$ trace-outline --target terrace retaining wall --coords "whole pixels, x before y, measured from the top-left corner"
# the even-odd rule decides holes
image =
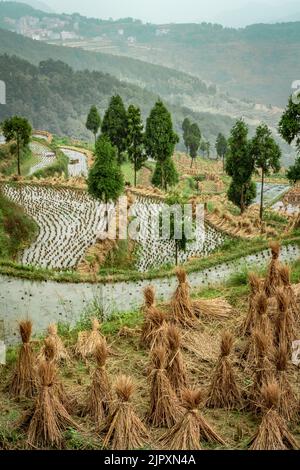
[[[65,322],[73,326],[80,318],[83,313],[93,302],[97,302],[107,318],[115,313],[128,312],[139,308],[143,300],[142,290],[145,286],[151,284],[155,287],[158,300],[167,301],[171,296],[177,284],[175,276],[160,279],[109,283],[87,284],[58,283],[51,281],[33,281],[0,275],[0,330],[7,344],[12,344],[18,341],[17,322],[26,317],[32,319],[34,326],[34,333],[39,334],[45,331],[50,322]],[[192,290],[196,291],[204,287],[220,284],[229,279],[232,274],[250,266],[265,267],[270,255],[269,249],[258,253],[240,258],[234,261],[217,265],[207,269],[189,274],[189,280]],[[294,262],[300,255],[300,247],[294,243],[281,248],[281,260],[285,262]]]

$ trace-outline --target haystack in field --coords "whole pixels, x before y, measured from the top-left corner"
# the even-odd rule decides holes
[[[52,343],[54,346],[54,358],[55,362],[59,363],[60,362],[68,362],[70,361],[70,357],[68,352],[64,345],[62,340],[58,334],[57,324],[50,324],[47,329],[48,333],[48,334],[47,338],[51,339]],[[45,346],[43,346],[38,357],[38,361],[44,358],[45,352]]]
[[[205,318],[209,319],[218,318],[218,319],[227,318],[232,314],[233,310],[232,306],[225,299],[219,298],[215,298],[213,299],[200,299],[192,300],[193,309],[196,316],[201,319],[205,319]]]
[[[279,272],[281,265],[279,260],[280,250],[280,246],[279,242],[275,241],[270,243],[271,254],[272,258],[268,267],[267,273],[264,284],[264,289],[267,296],[273,296],[275,293],[277,288],[281,286],[281,280]]]
[[[99,430],[103,426],[105,418],[108,416],[112,399],[112,393],[111,386],[105,366],[108,354],[106,343],[100,343],[96,348],[95,354],[96,366],[93,373],[91,385],[89,389],[83,413],[89,415]]]
[[[173,320],[184,327],[195,327],[199,322],[194,312],[193,304],[190,298],[190,288],[187,279],[187,275],[184,269],[180,268],[176,268],[176,274],[178,281],[178,285],[174,293],[170,303],[171,312]]]
[[[280,396],[278,408],[281,416],[288,421],[293,421],[298,413],[299,402],[291,384],[288,377],[288,364],[289,366],[288,349],[286,344],[282,343],[279,348],[277,354],[276,360],[277,376],[277,380],[279,385],[280,391]]]
[[[115,389],[117,397],[117,403],[109,416],[104,430],[106,434],[103,444],[104,447],[113,450],[129,450],[140,449],[146,445],[149,439],[149,435],[146,428],[135,412],[132,404],[130,400],[134,391],[134,385],[132,379],[122,374],[117,380],[115,385]]]
[[[280,391],[278,383],[276,381],[272,381],[262,387],[262,405],[264,412],[261,423],[256,433],[249,443],[250,447],[250,450],[286,450],[291,449],[298,450],[298,444],[288,429],[286,421],[279,413],[278,409],[280,400]]]
[[[22,343],[10,386],[9,387],[10,395],[16,398],[20,398],[24,397],[31,398],[37,393],[37,378],[35,358],[30,341],[32,330],[32,322],[28,320],[20,322],[19,326]]]
[[[276,291],[277,307],[277,317],[275,320],[275,341],[278,347],[282,344],[286,344],[290,353],[292,347],[292,343],[297,337],[293,311],[290,305],[290,299],[284,289],[281,288]]]
[[[255,326],[256,322],[256,308],[257,296],[261,289],[261,282],[259,277],[255,273],[251,272],[248,276],[249,285],[250,289],[250,293],[248,301],[248,310],[247,315],[244,321],[241,326],[241,334],[244,336],[249,336]]]
[[[289,308],[291,309],[296,333],[298,338],[300,336],[300,310],[297,304],[297,296],[295,291],[291,283],[291,271],[290,267],[286,265],[281,265],[279,272],[283,289],[285,293],[289,299]]]
[[[255,365],[253,369],[253,383],[248,394],[247,399],[248,400],[247,409],[253,410],[256,413],[261,411],[261,402],[262,404],[261,392],[262,388],[268,383],[274,379],[275,373],[274,363],[270,360],[273,359],[270,355],[269,346],[269,340],[262,331],[255,329],[252,333],[255,343],[256,356],[256,360]]]
[[[169,325],[167,332],[167,364],[166,369],[167,375],[171,384],[177,395],[180,397],[182,391],[187,385],[187,372],[184,360],[182,355],[181,348],[181,342],[182,340],[180,331],[176,325]]]
[[[162,347],[158,347],[152,351],[151,358],[151,367],[149,376],[150,380],[150,406],[147,415],[147,422],[154,427],[164,427],[171,428],[176,423],[179,418],[181,411],[177,397],[168,378],[166,371],[166,350]]]
[[[182,394],[182,405],[184,409],[184,414],[176,424],[161,437],[160,442],[163,448],[170,450],[201,450],[201,441],[216,443],[220,445],[225,445],[224,441],[212,428],[201,414],[199,408],[199,406],[202,400],[202,393],[198,390],[191,390],[185,389]]]
[[[140,343],[143,347],[146,347],[152,349],[162,344],[166,344],[167,317],[165,313],[158,309],[155,305],[155,294],[153,286],[147,286],[144,291],[144,296],[145,302],[143,308],[144,319],[141,332]]]
[[[222,333],[221,342],[221,352],[215,369],[213,373],[212,381],[209,388],[208,398],[206,404],[207,407],[214,408],[223,408],[228,409],[239,408],[241,405],[241,393],[237,384],[233,366],[229,358],[233,345],[233,337],[231,333],[227,331]]]
[[[77,424],[73,420],[59,399],[56,386],[57,380],[57,376],[56,367],[54,361],[43,360],[39,365],[38,371],[39,379],[39,389],[35,404],[31,410],[25,415],[20,424],[22,428],[26,431],[29,446],[40,447],[53,447],[60,448],[63,441],[63,432],[70,427],[78,430]]]
[[[92,329],[90,332],[86,331],[82,331],[78,333],[78,338],[77,343],[75,347],[75,354],[80,357],[84,359],[95,355],[95,352],[98,345],[104,342],[106,345],[106,339],[104,335],[100,331],[101,325],[97,318],[92,318]]]
[[[256,297],[256,318],[255,329],[263,333],[265,337],[268,342],[268,349],[270,354],[274,354],[274,329],[267,312],[268,304],[268,300],[264,292],[260,292]],[[256,366],[258,358],[258,352],[256,346],[256,342],[255,338],[253,334],[251,334],[247,342],[246,347],[244,353],[244,357],[246,361],[246,367],[252,368]]]

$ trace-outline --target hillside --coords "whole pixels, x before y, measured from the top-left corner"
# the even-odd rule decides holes
[[[0,26],[2,27],[39,40],[106,53],[129,56],[194,74],[201,78],[221,85],[224,90],[241,98],[247,98],[254,102],[284,106],[291,89],[291,84],[300,74],[300,64],[298,58],[300,35],[300,22],[293,22],[273,24],[260,24],[249,26],[243,29],[224,28],[220,25],[203,23],[199,24],[172,24],[164,25],[144,24],[140,21],[129,18],[116,21],[109,21],[83,17],[79,14],[67,15],[48,14],[17,3],[4,2],[0,4]],[[27,19],[28,16],[36,18],[37,24]]]
[[[120,94],[127,105],[134,103],[140,106],[145,119],[159,96],[139,87],[119,80],[109,75],[100,72],[76,71],[63,62],[50,60],[44,61],[37,67],[24,60],[2,54],[0,58],[0,78],[7,83],[7,104],[0,107],[0,120],[11,115],[20,114],[28,117],[35,128],[47,129],[53,133],[77,138],[90,139],[91,135],[85,128],[86,117],[90,106],[96,103],[102,115],[108,104],[110,97],[114,94]],[[214,116],[208,113],[197,113],[182,107],[168,105],[173,117],[175,128],[181,134],[181,125],[185,116],[189,116],[199,124],[205,137],[214,143],[218,132],[228,133],[233,124],[233,120],[225,116]]]
[[[215,121],[217,125],[224,120],[224,116],[234,119],[243,116],[249,125],[256,126],[261,121],[266,121],[275,131],[283,110],[276,107],[260,105],[238,99],[223,92],[216,86],[205,82],[194,76],[165,67],[144,62],[126,57],[115,56],[107,54],[84,51],[77,48],[71,48],[50,45],[41,41],[36,41],[8,31],[0,29],[0,53],[15,55],[32,63],[38,65],[40,61],[49,59],[60,60],[66,63],[76,70],[94,70],[112,75],[122,81],[128,82],[161,96],[165,100],[177,107],[185,107],[195,112],[205,113],[209,122]],[[217,132],[212,129],[207,133],[214,136]],[[285,146],[285,152],[289,154],[289,148]],[[223,126],[225,130],[227,125]]]

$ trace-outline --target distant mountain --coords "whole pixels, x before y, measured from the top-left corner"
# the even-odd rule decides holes
[[[54,13],[54,10],[51,8],[45,3],[41,1],[37,0],[18,0],[18,3],[24,3],[34,8],[34,9],[42,11],[48,13]],[[9,1],[11,2],[11,0],[0,0],[4,2]]]
[[[298,2],[284,2],[280,5],[275,5],[268,1],[264,4],[256,2],[251,2],[236,9],[231,10],[227,10],[218,14],[213,20],[217,23],[224,25],[222,26],[237,28],[243,28],[250,25],[263,23],[267,24],[281,22],[300,21],[300,10]]]
[[[37,20],[26,19],[22,10],[25,6],[17,3],[1,2],[0,7],[0,27],[5,28],[44,42],[97,52],[129,57],[178,70],[196,76],[202,80],[218,84],[221,89],[236,97],[267,105],[285,106],[291,90],[291,83],[300,77],[299,49],[300,45],[300,22],[293,22],[277,24],[259,24],[240,29],[226,28],[216,24],[170,24],[164,25],[144,24],[140,21],[130,18],[114,21],[83,17],[79,14],[67,15],[52,15],[37,11],[31,11],[29,15]],[[292,12],[287,8],[278,13],[274,7],[266,13],[284,16]],[[259,13],[263,19],[264,11],[260,8]],[[248,21],[252,20],[248,10]]]
[[[96,104],[102,116],[112,95],[120,93],[127,107],[131,102],[140,107],[145,120],[158,98],[157,93],[153,93],[132,84],[120,81],[112,76],[101,72],[82,70],[75,71],[66,64],[60,61],[48,60],[42,61],[38,67],[14,56],[0,55],[0,79],[6,82],[7,88],[6,93],[7,103],[0,106],[0,122],[5,118],[16,114],[28,117],[34,127],[48,130],[61,136],[66,135],[80,139],[91,139],[91,135],[85,127],[86,117],[91,105]],[[213,145],[219,131],[227,135],[234,122],[230,117],[205,113],[195,112],[189,109],[171,104],[165,101],[171,113],[176,131],[181,135],[182,131],[181,126],[184,118],[189,117],[194,121],[198,122],[204,137]],[[184,149],[182,140],[178,148]]]

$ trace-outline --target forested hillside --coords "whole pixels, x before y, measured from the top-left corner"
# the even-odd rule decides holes
[[[41,62],[37,67],[24,60],[3,54],[0,58],[0,79],[5,81],[7,85],[7,105],[0,107],[0,120],[8,116],[16,114],[27,116],[34,127],[45,129],[60,135],[66,135],[78,138],[90,138],[90,134],[85,127],[86,116],[91,105],[95,103],[103,115],[112,94],[120,94],[127,105],[134,103],[140,107],[144,118],[148,115],[158,97],[157,93],[152,93],[142,88],[119,80],[109,75],[100,72],[76,71],[63,62],[50,60]],[[228,133],[234,121],[228,117],[220,116],[214,116],[208,113],[197,113],[181,107],[169,105],[177,131],[181,134],[181,125],[184,117],[189,116],[198,123],[204,136],[213,143],[217,137],[218,132]]]
[[[18,3],[2,2],[0,6],[0,27],[31,36],[30,27],[23,31],[18,19],[28,16],[36,18],[39,22],[39,28],[44,28],[45,34],[41,40],[96,51],[133,57],[197,75],[203,80],[209,80],[222,86],[231,94],[257,102],[284,106],[290,91],[292,81],[298,79],[300,75],[299,49],[300,41],[300,22],[295,22],[272,24],[258,24],[239,29],[225,28],[220,25],[203,23],[199,24],[170,24],[164,25],[144,24],[140,21],[129,18],[112,21],[84,17],[78,14],[68,15],[47,14]],[[86,62],[85,67],[99,69],[96,64],[101,59],[92,54],[83,56],[76,51],[72,57],[66,54],[71,63],[64,56],[57,57],[75,67],[80,67],[79,57]],[[124,78],[124,68],[119,62],[120,70],[106,70],[119,78]],[[137,65],[126,60],[126,70]],[[178,86],[182,85],[182,76],[178,75]],[[108,61],[112,67],[116,65],[110,57]],[[69,33],[60,37],[62,31]],[[169,81],[174,85],[171,76]],[[64,53],[57,50],[58,55]],[[31,60],[33,57],[24,57]]]

